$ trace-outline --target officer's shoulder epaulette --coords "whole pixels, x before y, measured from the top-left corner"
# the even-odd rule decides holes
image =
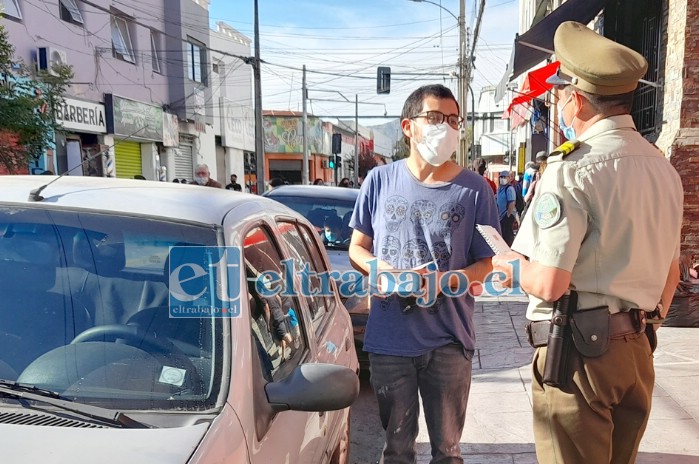
[[[581,142],[577,140],[573,140],[571,141],[567,141],[555,149],[549,156],[550,161],[552,157],[561,156],[558,159],[562,160],[568,155],[577,149],[581,144]]]

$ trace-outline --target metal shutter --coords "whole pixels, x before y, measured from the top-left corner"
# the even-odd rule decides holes
[[[142,175],[142,169],[141,148],[140,143],[134,142],[124,142],[116,141],[114,148],[116,173],[116,177],[121,178],[134,178],[135,175]]]
[[[178,148],[175,151],[175,178],[185,178],[189,181],[193,180],[193,153],[194,137],[187,135],[180,135],[179,144]]]

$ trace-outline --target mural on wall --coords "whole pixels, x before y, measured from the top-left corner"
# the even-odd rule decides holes
[[[302,120],[300,117],[283,117],[265,116],[263,124],[264,128],[265,144],[265,151],[272,153],[303,153],[303,143]],[[310,153],[326,153],[321,121],[316,118],[308,118],[307,124],[308,130],[308,145]]]

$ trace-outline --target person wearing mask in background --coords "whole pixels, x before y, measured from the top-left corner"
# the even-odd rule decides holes
[[[506,170],[502,170],[499,176],[499,187],[497,193],[497,205],[499,213],[500,226],[502,237],[508,245],[512,245],[514,238],[514,230],[515,212],[516,194],[515,189],[510,183],[510,172]]]
[[[230,179],[231,182],[224,187],[228,190],[234,190],[241,191],[242,189],[243,188],[238,188],[236,189],[236,186],[240,187],[240,186],[237,182],[237,175],[235,174],[231,174]]]
[[[679,258],[684,205],[682,179],[670,163],[637,130],[630,113],[638,83],[649,67],[641,54],[592,31],[586,25],[568,20],[560,25],[554,35],[554,49],[561,68],[545,82],[552,84],[561,128],[567,140],[548,157],[548,165],[537,185],[533,203],[526,215],[511,251],[493,258],[493,265],[505,278],[502,284],[509,285],[516,267],[518,284],[528,295],[529,341],[536,349],[532,364],[532,399],[537,460],[542,464],[635,463],[651,409],[655,375],[653,361],[657,330],[670,307],[680,277]]]
[[[482,281],[490,271],[493,252],[476,228],[477,223],[499,228],[496,205],[490,188],[477,173],[464,169],[450,160],[458,145],[458,134],[463,121],[459,114],[459,107],[451,91],[441,84],[421,86],[408,97],[402,111],[401,127],[410,151],[408,158],[374,168],[368,173],[359,193],[350,225],[354,230],[349,249],[350,260],[354,268],[367,276],[374,270],[408,269],[429,265],[419,272],[437,271],[437,279],[447,271],[455,271],[470,281]],[[391,295],[386,298],[373,297],[365,334],[364,350],[369,353],[371,382],[377,398],[381,422],[385,432],[386,443],[382,457],[384,464],[414,463],[416,459],[415,441],[418,434],[419,396],[422,400],[432,451],[432,462],[462,463],[460,444],[470,386],[475,337],[473,321],[474,301],[472,294],[460,292],[460,296],[448,297],[442,294],[428,307],[417,306],[409,299]],[[460,285],[454,275],[449,285],[454,289]]]
[[[222,184],[210,178],[210,172],[208,166],[205,164],[200,164],[196,166],[195,173],[195,183],[198,185],[217,188],[223,188]]]
[[[335,215],[330,215],[325,218],[324,222],[324,226],[323,241],[325,244],[332,243],[343,243],[342,234],[342,219]]]

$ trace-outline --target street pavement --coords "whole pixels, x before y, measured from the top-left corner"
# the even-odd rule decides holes
[[[526,302],[523,298],[503,298],[478,298],[475,316],[478,349],[474,357],[473,380],[465,426],[461,442],[462,454],[466,463],[489,464],[536,464],[532,426],[530,361],[534,350],[528,345],[524,333]],[[676,464],[699,464],[699,329],[666,327],[659,330],[659,345],[655,353],[656,379],[651,417],[640,447],[637,464],[669,463]],[[428,435],[422,411],[417,442],[418,463],[428,463],[431,457]],[[363,445],[376,446],[377,440]]]

